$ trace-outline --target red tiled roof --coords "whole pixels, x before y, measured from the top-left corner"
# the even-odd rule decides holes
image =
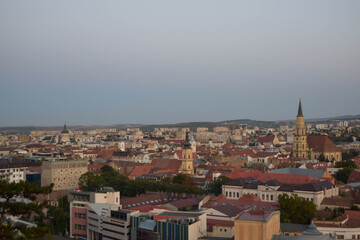
[[[239,168],[235,168],[231,173],[223,174],[223,176],[229,177],[231,179],[241,178],[250,177],[256,178],[260,176],[263,173],[257,170],[251,171],[245,169]]]
[[[335,152],[342,151],[338,148],[337,148],[335,144],[326,136],[308,136],[307,139],[308,144],[310,149],[311,149],[315,152]]]
[[[170,202],[169,204],[170,204],[175,207],[178,208],[183,208],[189,206],[198,205],[199,203],[199,202],[193,199],[189,198],[190,199],[182,199]]]
[[[348,182],[351,183],[356,182],[360,182],[360,172],[356,171],[352,171],[348,179]]]
[[[138,206],[126,209],[129,210],[137,210],[141,212],[147,212],[151,211],[155,209],[159,209],[170,210],[166,207],[162,206],[146,205],[141,205],[143,206]]]
[[[135,166],[135,167],[132,172],[131,172],[129,176],[135,177],[139,177],[145,174],[148,174],[151,170],[154,167],[151,165],[143,165],[141,166]]]
[[[291,174],[271,173],[265,173],[258,177],[257,176],[257,180],[262,181],[267,181],[275,179],[276,180],[280,183],[285,184],[303,184],[318,180],[318,179],[313,178],[308,175]]]
[[[275,137],[274,135],[269,135],[271,136],[258,137],[257,142],[264,143],[264,142],[268,143],[272,143]]]
[[[153,159],[151,163],[151,166],[152,164],[154,170],[174,170],[178,171],[181,165],[181,160],[173,159]]]
[[[233,227],[234,225],[234,221],[221,220],[215,219],[207,218],[207,224],[211,229],[214,226]]]

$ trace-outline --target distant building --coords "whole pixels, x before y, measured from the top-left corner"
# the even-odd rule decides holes
[[[234,234],[235,240],[270,240],[274,235],[278,235],[280,230],[280,211],[269,211],[267,212],[259,210],[251,210],[242,213],[234,222]]]
[[[75,189],[78,187],[78,181],[81,175],[88,171],[87,166],[87,160],[71,160],[67,161],[43,161],[42,163],[41,186],[46,186],[54,182],[54,191],[60,190],[64,190]]]
[[[14,167],[8,166],[10,167],[6,167],[0,168],[0,180],[4,180],[10,183],[17,183],[21,181],[25,181],[26,177],[26,169],[27,171],[28,167],[18,167],[12,166]]]
[[[181,158],[182,163],[180,169],[179,168],[179,173],[190,174],[194,174],[193,161],[193,154],[190,141],[189,138],[189,134],[190,133],[186,132],[186,138],[183,149],[182,150],[182,160]]]
[[[341,149],[337,147],[336,146],[327,136],[308,136],[308,145],[310,154],[310,158],[313,160],[319,158],[322,153],[327,161],[341,161],[342,159]]]
[[[303,159],[307,159],[309,158],[308,151],[307,138],[305,124],[304,118],[302,110],[301,99],[299,101],[299,105],[298,112],[296,120],[296,126],[294,135],[293,148],[293,156],[296,157]]]

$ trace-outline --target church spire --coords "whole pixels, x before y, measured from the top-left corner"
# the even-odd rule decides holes
[[[299,105],[297,117],[303,117],[302,107],[301,102],[301,96],[299,99]]]
[[[191,149],[191,145],[189,137],[189,132],[186,132],[186,138],[184,144],[184,149]]]

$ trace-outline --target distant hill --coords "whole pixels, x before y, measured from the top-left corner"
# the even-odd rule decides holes
[[[250,127],[257,126],[261,128],[275,128],[290,122],[294,122],[295,118],[291,120],[271,121],[263,121],[247,119],[242,119],[230,120],[215,122],[187,122],[171,124],[125,124],[103,125],[84,125],[68,126],[69,129],[74,130],[82,130],[84,131],[92,129],[103,128],[115,128],[119,129],[134,128],[139,128],[143,130],[151,130],[162,127],[167,128],[190,128],[191,130],[195,130],[199,127],[207,127],[211,131],[214,127],[221,126],[229,126],[236,127],[242,124],[246,124]],[[28,134],[32,131],[39,130],[60,130],[64,127],[62,126],[43,127],[39,126],[24,126],[20,127],[0,127],[0,132],[17,132],[23,134]],[[306,119],[306,122],[323,122],[335,120],[351,120],[360,119],[360,114],[356,115],[346,115],[334,117],[324,118],[310,119]]]

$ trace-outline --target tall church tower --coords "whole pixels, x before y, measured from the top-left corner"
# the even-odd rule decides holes
[[[303,159],[309,159],[308,145],[307,142],[306,130],[304,118],[302,110],[301,99],[300,97],[299,102],[298,114],[296,120],[296,127],[294,136],[293,149],[293,156],[296,157]]]
[[[182,157],[181,162],[182,160],[182,164],[179,170],[180,173],[189,174],[194,174],[193,164],[192,151],[191,144],[189,138],[189,134],[190,133],[186,132],[186,138],[183,149],[182,150]]]

